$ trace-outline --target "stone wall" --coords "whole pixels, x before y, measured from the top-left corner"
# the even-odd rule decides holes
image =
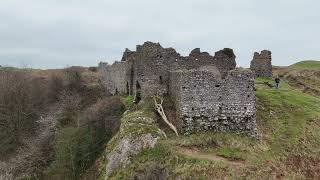
[[[136,51],[125,50],[121,62],[116,62],[112,65],[108,65],[104,63],[100,63],[99,70],[104,80],[104,83],[112,94],[118,93],[123,94],[128,94],[128,88],[129,90],[129,94],[135,94],[139,91],[143,99],[144,98],[158,93],[160,94],[164,94],[168,93],[169,79],[169,72],[174,70],[185,69],[193,69],[209,65],[216,65],[221,73],[222,77],[226,76],[228,72],[236,67],[235,56],[232,49],[224,49],[215,53],[215,57],[206,52],[203,52],[198,48],[191,51],[190,55],[185,57],[176,52],[173,48],[164,48],[158,43],[146,42],[142,45],[137,45]]]
[[[170,95],[174,100],[176,107],[178,116],[180,120],[177,125],[179,130],[185,134],[202,131],[211,130],[219,132],[231,132],[247,134],[247,135],[255,137],[256,135],[256,113],[255,102],[254,79],[253,73],[249,70],[241,70],[239,69],[230,71],[225,79],[222,79],[219,70],[215,67],[211,66],[194,70],[181,70],[170,72]]]
[[[251,60],[251,64],[250,69],[254,72],[256,76],[272,77],[272,62],[271,51],[267,50],[262,50],[260,54],[257,52],[254,53],[254,56],[252,62]]]
[[[102,76],[103,83],[104,83],[107,89],[110,93],[114,95],[119,94],[129,94],[130,92],[130,81],[131,63],[129,62],[116,62],[111,65],[110,65],[106,63],[100,63],[98,68],[99,72]]]
[[[169,79],[169,72],[174,70],[185,69],[192,69],[197,68],[208,65],[213,65],[217,64],[217,67],[220,68],[222,76],[225,77],[228,72],[236,67],[235,57],[236,57],[231,49],[225,49],[217,52],[215,57],[206,52],[201,52],[199,48],[197,48],[191,51],[190,55],[185,57],[176,52],[174,48],[164,48],[158,43],[146,42],[142,45],[138,45],[136,49],[135,58],[133,65],[133,85],[133,89],[135,94],[137,91],[137,83],[139,84],[141,93],[143,98],[159,93],[159,94],[163,94],[168,93]]]

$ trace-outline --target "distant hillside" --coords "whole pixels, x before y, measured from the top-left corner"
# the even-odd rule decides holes
[[[288,67],[275,67],[274,70],[274,74],[279,76],[288,83],[292,86],[303,91],[303,92],[316,96],[320,96],[320,61],[303,61],[296,63]]]
[[[291,69],[319,69],[320,71],[320,61],[310,60],[306,61],[302,61],[294,64],[288,67]]]

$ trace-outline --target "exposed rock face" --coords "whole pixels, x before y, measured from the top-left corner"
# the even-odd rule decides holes
[[[255,72],[256,77],[257,76],[272,77],[272,62],[271,51],[267,50],[263,50],[260,54],[257,52],[254,53],[254,56],[252,62],[251,60],[251,64],[250,69]]]
[[[209,66],[195,70],[181,70],[175,71],[170,74],[170,94],[174,100],[178,115],[182,121],[179,128],[184,134],[188,134],[195,132],[210,130],[221,132],[231,132],[247,134],[247,135],[255,137],[256,135],[256,111],[255,102],[254,79],[254,74],[249,70],[241,70],[239,69],[230,71],[226,78],[222,79],[218,69],[217,68]]]
[[[153,135],[149,134],[145,134],[139,137],[126,137],[120,140],[120,141],[114,151],[107,156],[108,163],[106,167],[107,177],[109,177],[116,168],[122,167],[126,167],[130,162],[130,157],[136,155],[140,152],[145,149],[152,148],[154,147],[158,139],[158,137],[154,137]]]
[[[121,126],[119,131],[108,144],[107,149],[108,154],[106,160],[107,160],[106,169],[106,180],[110,177],[118,170],[125,167],[131,163],[131,157],[132,157],[140,153],[141,151],[152,148],[156,145],[157,141],[163,136],[163,132],[157,127],[155,118],[153,112],[135,111],[137,112],[123,114],[124,115],[121,121]]]

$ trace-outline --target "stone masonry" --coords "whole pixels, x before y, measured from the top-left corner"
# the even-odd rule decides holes
[[[210,130],[221,132],[228,132],[243,133],[252,136],[256,136],[256,113],[255,102],[254,79],[254,75],[250,70],[238,69],[230,71],[225,79],[222,79],[218,69],[213,66],[206,67],[194,70],[179,70],[171,72],[170,77],[170,91],[175,103],[180,123],[176,126],[186,134],[203,131]]]
[[[259,77],[261,76],[268,77],[272,77],[272,62],[271,51],[267,50],[262,50],[260,54],[257,52],[254,53],[254,56],[252,62],[251,60],[251,64],[250,68],[254,73],[255,71],[255,75]]]
[[[256,136],[256,114],[254,84],[254,75],[250,70],[240,69],[236,69],[235,55],[232,49],[226,48],[217,52],[212,57],[208,52],[203,52],[198,48],[192,50],[189,56],[182,56],[172,48],[164,48],[158,43],[146,42],[142,45],[137,45],[136,51],[125,50],[121,61],[111,65],[104,63],[99,63],[99,71],[108,90],[113,94],[140,96],[143,99],[156,94],[165,95],[169,95],[174,101],[177,110],[178,120],[176,125],[181,133],[188,134],[195,132],[210,130],[221,132],[232,132],[245,134],[251,136]]]

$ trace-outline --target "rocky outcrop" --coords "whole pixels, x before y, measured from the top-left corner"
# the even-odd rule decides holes
[[[131,162],[131,157],[132,157],[138,154],[142,151],[148,149],[153,148],[161,137],[163,133],[157,126],[153,112],[137,111],[126,114],[122,119],[120,130],[116,136],[108,143],[106,161],[107,162],[105,167],[106,175],[105,179],[107,179],[117,172],[118,169],[127,167]]]
[[[115,169],[121,167],[126,167],[130,162],[130,157],[134,155],[136,155],[144,149],[153,148],[157,142],[157,141],[159,137],[153,135],[149,133],[147,134],[143,134],[142,136],[138,137],[126,137],[120,140],[120,141],[112,153],[109,154],[107,158],[108,159],[108,163],[106,167],[107,176],[110,176]]]

